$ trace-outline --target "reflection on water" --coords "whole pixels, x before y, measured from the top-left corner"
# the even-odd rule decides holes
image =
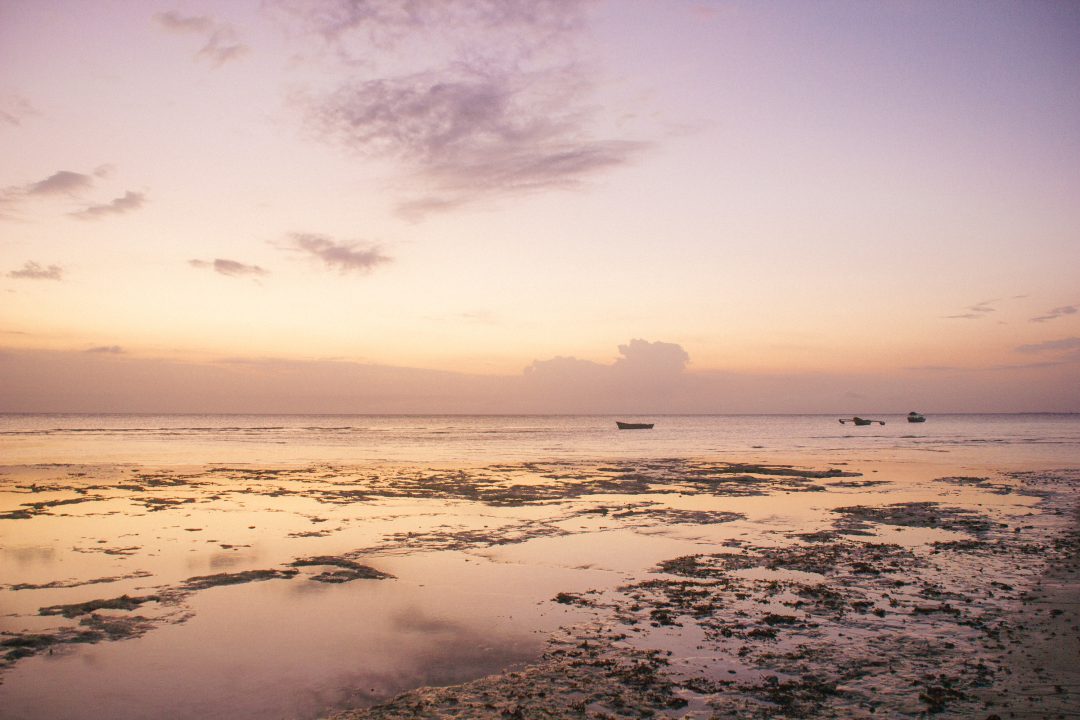
[[[575,615],[561,607],[538,614],[537,599],[552,595],[566,584],[563,572],[533,573],[519,584],[520,569],[446,558],[391,563],[402,578],[422,577],[425,583],[367,581],[338,586],[284,580],[209,589],[189,598],[183,615],[135,640],[58,648],[54,654],[28,658],[6,674],[0,693],[5,718],[196,718],[315,717],[333,707],[364,705],[416,686],[450,684],[489,674],[536,657],[544,639],[534,631],[552,628]]]
[[[51,563],[56,555],[56,549],[52,547],[28,546],[15,546],[11,547],[0,547],[0,551],[8,562],[12,562],[22,566],[38,566]]]
[[[560,510],[529,507],[506,509],[430,500],[344,502],[338,475],[321,468],[281,476],[269,471],[253,483],[246,474],[155,471],[105,466],[7,468],[0,486],[0,513],[30,507],[31,518],[0,521],[0,546],[7,561],[0,565],[1,632],[11,641],[46,638],[47,645],[3,672],[0,696],[4,718],[194,718],[315,717],[335,707],[365,705],[418,685],[460,683],[537,657],[546,632],[581,615],[577,610],[542,602],[566,587],[614,582],[605,573],[554,566],[543,568],[488,562],[453,548],[435,552],[410,547],[409,534],[420,531],[439,538],[467,537],[482,544],[483,533],[517,523],[528,524]],[[395,579],[324,583],[315,579],[327,567],[288,567],[293,560],[327,556],[327,562],[358,547],[370,549],[363,562]],[[191,590],[189,579],[279,568],[288,572],[249,582]],[[40,608],[71,607],[70,613],[37,614]],[[92,644],[79,641],[75,633],[99,632]],[[127,597],[130,607],[114,608],[115,600]],[[101,599],[100,607],[77,607]]]
[[[341,591],[298,595],[267,585],[216,590],[193,604],[194,617],[182,625],[166,627],[137,641],[93,645],[67,653],[30,659],[4,679],[4,717],[67,718],[199,718],[314,717],[335,706],[365,704],[417,685],[458,683],[534,657],[540,641],[536,636],[483,627],[476,616],[463,618],[460,608],[447,607],[455,598],[400,597],[396,592],[367,597],[365,592]],[[385,604],[409,603],[387,617]]]

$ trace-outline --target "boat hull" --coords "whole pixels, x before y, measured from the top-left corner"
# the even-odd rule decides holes
[[[655,425],[652,423],[629,423],[620,421],[616,421],[618,429],[625,430],[639,430],[652,429]]]

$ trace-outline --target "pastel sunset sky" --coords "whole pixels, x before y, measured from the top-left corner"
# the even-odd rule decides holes
[[[367,412],[739,412],[1080,411],[1080,4],[1074,2],[643,0],[0,0],[0,411]]]

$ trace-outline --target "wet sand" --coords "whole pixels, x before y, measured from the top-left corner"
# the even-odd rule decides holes
[[[668,458],[664,460],[495,464],[482,467],[341,466],[263,467],[12,466],[0,470],[0,547],[8,560],[0,580],[4,609],[0,624],[0,701],[9,717],[244,717],[427,718],[670,717],[1071,717],[1077,694],[1077,471],[951,474],[926,464],[843,463],[817,468]],[[246,672],[227,687],[216,676]]]
[[[1055,539],[1046,574],[1022,597],[1020,609],[1011,618],[1016,631],[1011,636],[1012,643],[1006,653],[1009,659],[1006,669],[1007,676],[994,693],[987,693],[987,705],[1001,718],[1041,719],[1046,718],[1068,718],[1080,715],[1080,513],[1074,508],[1071,529]]]

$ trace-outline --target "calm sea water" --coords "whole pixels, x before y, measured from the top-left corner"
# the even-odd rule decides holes
[[[839,423],[834,415],[662,416],[618,419],[655,422],[653,431],[619,431],[612,416],[377,416],[355,415],[134,415],[0,414],[0,463],[126,462],[151,464],[361,462],[365,461],[479,463],[532,460],[673,457],[713,457],[726,460],[783,462],[792,459],[834,459],[851,456],[885,460],[940,453],[940,461],[1009,466],[1065,466],[1080,463],[1080,414],[981,414],[931,415],[925,424],[910,424],[903,415],[879,415],[887,424],[857,428]]]

